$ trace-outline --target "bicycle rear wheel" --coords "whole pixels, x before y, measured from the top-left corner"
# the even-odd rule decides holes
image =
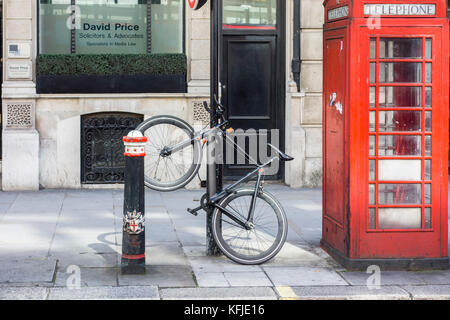
[[[194,137],[194,129],[186,122],[176,117],[170,116],[157,116],[148,119],[139,125],[136,129],[142,132],[148,139],[146,146],[146,156],[144,162],[144,181],[146,186],[154,190],[166,192],[176,190],[183,187],[191,181],[197,173],[201,164],[202,152],[201,142],[196,140],[186,144],[186,146],[180,150],[169,154],[163,151],[182,143],[191,141]]]
[[[273,258],[281,249],[286,239],[288,228],[286,215],[280,203],[269,193],[263,191],[258,193],[256,203],[253,221],[254,226],[251,230],[247,230],[238,224],[217,208],[213,211],[212,222],[212,230],[213,236],[218,246],[227,257],[236,262],[242,264],[250,265],[263,263]],[[242,188],[229,195],[222,200],[219,205],[241,216],[245,221],[247,219],[252,197],[254,193],[254,189],[250,188]]]

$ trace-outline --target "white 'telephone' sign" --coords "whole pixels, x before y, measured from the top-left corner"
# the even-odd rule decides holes
[[[436,14],[436,4],[364,4],[364,15],[387,16],[432,16]]]

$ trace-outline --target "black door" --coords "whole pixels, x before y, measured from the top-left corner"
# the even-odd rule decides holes
[[[284,24],[283,20],[285,1],[281,0],[222,0],[222,18],[220,75],[222,98],[222,102],[227,107],[229,119],[233,128],[243,130],[237,132],[234,137],[236,142],[245,136],[245,149],[252,156],[251,160],[243,158],[242,154],[234,150],[234,156],[230,156],[230,148],[226,148],[225,158],[229,159],[224,167],[224,176],[228,179],[234,179],[243,175],[255,166],[248,165],[250,160],[264,161],[270,154],[270,150],[261,150],[260,146],[265,148],[265,139],[284,150],[284,101],[285,79],[284,36]],[[267,178],[274,179],[280,179],[283,173],[283,167],[278,170],[272,170]],[[271,136],[274,130],[279,130],[278,134]]]

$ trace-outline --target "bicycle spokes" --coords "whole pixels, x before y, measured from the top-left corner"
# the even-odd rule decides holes
[[[180,143],[185,140],[190,139],[190,136],[182,130],[173,126],[165,124],[161,124],[153,127],[149,130],[145,131],[149,141],[146,150],[148,150],[147,156],[150,160],[145,162],[145,170],[150,178],[163,182],[176,180],[183,176],[188,168],[191,164],[193,159],[193,152],[192,148],[185,148],[175,153],[165,154],[164,150]]]
[[[256,256],[261,254],[270,249],[278,235],[278,220],[276,216],[272,214],[272,207],[267,203],[258,198],[256,199],[254,216],[252,224],[253,227],[248,230],[234,221],[223,213],[221,222],[222,226],[222,235],[224,240],[230,248],[243,255]],[[252,196],[248,195],[237,198],[229,203],[227,208],[231,210],[236,214],[246,219],[248,215],[251,206]]]

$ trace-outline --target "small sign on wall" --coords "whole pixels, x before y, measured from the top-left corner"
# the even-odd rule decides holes
[[[31,45],[32,44],[28,43],[8,42],[7,47],[7,57],[12,59],[17,58],[25,59],[27,58],[31,58]]]
[[[22,79],[31,80],[32,78],[32,66],[31,62],[25,62],[23,63],[7,63],[7,78],[10,79]]]

